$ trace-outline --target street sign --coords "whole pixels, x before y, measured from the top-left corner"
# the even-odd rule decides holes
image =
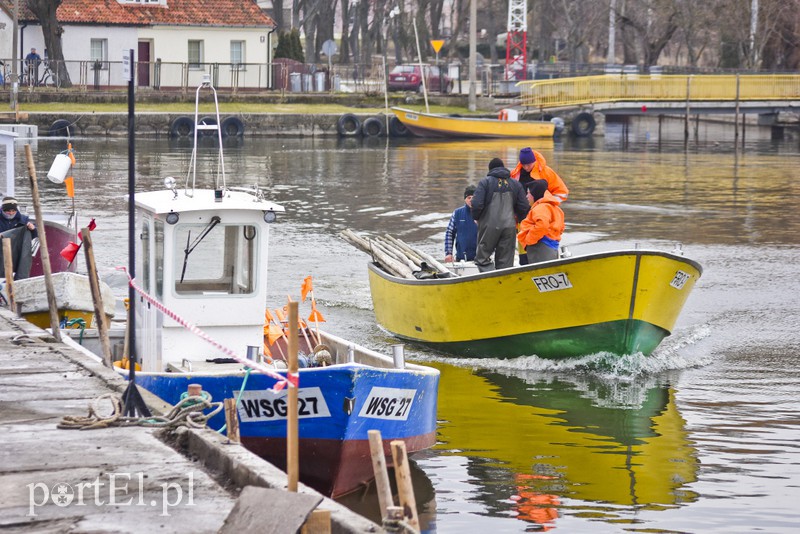
[[[431,44],[436,54],[438,54],[442,47],[445,41],[443,40],[430,40]]]
[[[338,47],[335,41],[329,39],[325,41],[322,45],[322,53],[330,58],[335,55],[338,51]]]

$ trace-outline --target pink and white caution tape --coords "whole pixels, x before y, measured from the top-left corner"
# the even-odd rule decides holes
[[[127,272],[126,267],[117,267],[117,270],[123,271],[128,278],[131,287],[158,310],[177,322],[182,326],[209,343],[236,361],[268,376],[278,381],[271,389],[276,392],[281,391],[285,386],[299,387],[299,375],[296,373],[287,373],[286,377],[277,373],[270,369],[254,361],[238,356],[235,352],[219,343],[205,332],[195,325],[190,323],[165,306],[160,302],[145,292],[142,288],[137,285]]]

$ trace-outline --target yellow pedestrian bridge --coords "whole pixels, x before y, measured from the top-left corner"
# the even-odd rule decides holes
[[[800,107],[800,75],[602,75],[581,77],[519,82],[521,105],[542,111],[553,111],[559,108],[587,107],[605,114],[668,113],[745,113],[776,114],[781,111],[797,111]]]

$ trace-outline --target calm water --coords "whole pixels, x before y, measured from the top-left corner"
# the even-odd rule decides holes
[[[732,127],[701,125],[697,139],[684,146],[680,121],[666,127],[659,143],[656,123],[633,124],[627,142],[613,128],[605,139],[535,143],[570,186],[565,243],[575,252],[641,245],[672,249],[677,242],[706,268],[672,334],[651,357],[611,358],[601,353],[578,361],[555,363],[531,357],[504,361],[458,360],[408,346],[407,357],[441,368],[439,444],[416,458],[416,496],[424,529],[437,533],[562,531],[567,532],[795,532],[800,521],[800,299],[800,200],[798,139],[770,142],[768,134],[749,127],[744,150],[734,151]],[[303,276],[313,275],[315,294],[330,331],[385,351],[395,340],[374,323],[367,279],[367,256],[336,236],[341,229],[391,234],[440,257],[449,213],[461,204],[464,186],[478,181],[492,156],[512,161],[522,142],[442,142],[311,139],[246,139],[225,147],[230,184],[260,183],[288,210],[274,230],[270,269],[271,307],[283,305],[287,293],[297,298]],[[116,265],[126,265],[127,140],[79,139],[74,142],[78,160],[76,204],[84,217],[97,217],[99,227],[93,234],[99,266],[107,273]],[[135,150],[140,189],[159,183],[165,175],[185,178],[191,146],[162,139],[139,139]],[[63,142],[39,140],[33,150],[42,176]],[[351,496],[345,503],[375,517],[374,494]],[[60,186],[42,185],[48,204],[55,207]]]

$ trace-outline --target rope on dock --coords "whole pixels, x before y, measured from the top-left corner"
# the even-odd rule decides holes
[[[87,430],[117,426],[135,426],[169,428],[184,426],[195,428],[204,428],[208,420],[223,409],[223,402],[212,402],[211,396],[206,392],[201,396],[188,396],[172,408],[166,416],[136,417],[124,417],[123,403],[120,396],[110,393],[104,394],[92,400],[89,404],[89,412],[87,416],[64,416],[57,427],[61,429],[70,429]],[[112,408],[111,413],[107,415],[100,415],[99,404],[105,400],[109,400]],[[208,409],[212,409],[211,413],[203,413]]]

